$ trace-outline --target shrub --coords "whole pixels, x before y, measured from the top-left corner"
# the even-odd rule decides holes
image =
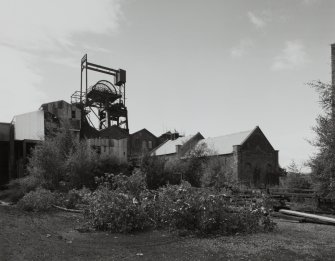
[[[288,172],[286,179],[286,185],[288,188],[295,189],[310,189],[312,188],[312,184],[311,177],[309,174],[295,173]]]
[[[127,232],[140,231],[151,225],[147,215],[142,206],[136,199],[126,194],[108,189],[107,187],[99,187],[96,191],[92,193],[88,200],[89,205],[85,212],[85,216],[93,227],[99,230],[107,230],[111,232],[119,232],[123,233]]]
[[[69,188],[80,188],[84,186],[92,188],[95,184],[94,179],[95,174],[94,172],[98,164],[99,157],[95,151],[87,145],[85,141],[81,142],[78,142],[66,159],[65,165],[66,171],[66,179],[68,183]]]
[[[36,177],[43,180],[43,187],[50,189],[55,189],[59,187],[59,182],[64,179],[64,175],[66,172],[66,159],[70,153],[73,149],[76,140],[68,129],[66,129],[54,136],[50,137],[46,137],[45,141],[36,145],[33,150],[27,166],[28,174]]]
[[[139,198],[139,196],[147,187],[144,174],[139,170],[136,170],[132,175],[128,176],[125,175],[121,173],[119,174],[105,173],[105,175],[101,177],[96,177],[96,182],[99,186],[103,186],[109,189],[115,190],[121,193],[124,193],[129,194],[134,197]]]
[[[126,175],[127,176],[131,175],[133,168],[126,163],[121,163],[115,158],[109,156],[103,155],[99,155],[94,171],[94,175],[99,177],[103,175],[105,174],[103,173],[122,173]]]
[[[167,226],[176,229],[189,230],[201,235],[217,234],[226,235],[237,233],[251,233],[261,229],[268,230],[273,229],[273,223],[269,216],[264,215],[265,211],[264,202],[249,204],[242,206],[234,204],[229,197],[223,194],[217,193],[208,189],[198,189],[184,183],[180,186],[168,186],[159,190],[157,200],[154,207],[154,211],[151,210],[151,218],[155,220],[157,225],[162,227]]]
[[[229,189],[236,190],[238,186],[237,182],[233,178],[232,171],[230,170],[226,170],[222,164],[222,163],[218,157],[213,156],[212,158],[208,160],[203,168],[203,172],[201,178],[201,186],[204,187],[213,187],[220,190],[221,189],[226,188],[224,189]]]
[[[289,166],[285,176],[285,179],[283,179],[283,186],[284,186],[291,189],[298,189],[296,190],[303,189],[311,189],[313,186],[312,182],[312,178],[310,174],[305,174],[301,172],[301,167],[299,168],[297,164],[292,160]]]
[[[84,187],[83,188],[79,190],[73,189],[69,191],[66,193],[57,193],[56,195],[57,201],[57,205],[70,209],[75,209],[83,205],[87,205],[88,203],[86,199],[91,193],[91,192],[88,188]]]
[[[58,132],[48,136],[45,141],[37,145],[33,150],[27,166],[28,174],[41,180],[41,186],[47,189],[54,190],[63,190],[67,191],[73,188],[79,189],[84,186],[91,188],[96,188],[94,177],[99,177],[106,173],[123,171],[125,173],[129,174],[129,166],[126,164],[119,164],[116,159],[96,154],[94,149],[87,145],[86,141],[79,142],[77,138],[73,136],[70,129],[66,128]]]
[[[10,201],[15,203],[19,200],[27,193],[33,190],[42,185],[43,180],[42,180],[35,176],[34,176],[29,175],[22,178],[11,180],[8,185],[7,184],[8,189],[2,193],[2,198],[5,198]]]
[[[51,191],[43,189],[44,188],[37,188],[36,191],[32,191],[27,194],[18,202],[17,206],[22,209],[28,211],[46,211],[50,209],[55,202],[55,196]]]
[[[145,156],[142,160],[141,166],[140,167],[141,171],[145,174],[146,180],[147,185],[149,189],[156,189],[169,183],[169,174],[168,176],[165,170],[165,160],[161,158],[148,156]]]
[[[140,184],[144,181],[132,183],[131,178],[123,175],[108,175],[98,190],[87,196],[89,204],[85,214],[85,216],[94,228],[102,230],[108,230],[112,232],[124,232],[139,231],[148,227],[159,228],[166,228],[180,230],[184,230],[204,236],[213,234],[228,235],[239,233],[252,233],[261,230],[269,231],[274,228],[274,224],[267,212],[265,202],[263,198],[251,201],[232,200],[230,196],[208,188],[197,188],[193,187],[187,182],[183,181],[181,185],[168,185],[157,190],[148,190],[142,187],[141,191],[131,192],[133,187],[128,185]],[[134,180],[138,179],[138,174],[134,174]]]

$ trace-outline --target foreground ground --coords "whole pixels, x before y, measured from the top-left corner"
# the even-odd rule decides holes
[[[263,233],[251,235],[238,235],[231,237],[221,237],[206,239],[180,237],[172,235],[166,232],[156,231],[130,235],[111,234],[102,232],[81,233],[74,229],[80,227],[82,215],[64,212],[54,212],[47,214],[26,213],[11,207],[0,206],[0,260],[193,260],[322,260],[334,260],[335,248],[335,226],[293,223],[277,220],[278,227],[276,232],[267,234]]]

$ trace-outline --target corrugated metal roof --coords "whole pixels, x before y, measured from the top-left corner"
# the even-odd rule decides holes
[[[210,138],[202,139],[204,140],[199,141],[198,145],[205,143],[209,149],[213,152],[214,155],[228,154],[233,152],[233,146],[236,145],[241,145],[246,139],[254,130],[255,129],[247,131],[241,132],[240,132],[227,135]]]
[[[194,136],[195,135],[188,135],[190,136],[180,137],[175,140],[169,140],[164,143],[153,151],[151,154],[151,155],[155,155],[157,156],[171,154],[176,153],[176,146],[178,145],[182,145],[184,144]]]

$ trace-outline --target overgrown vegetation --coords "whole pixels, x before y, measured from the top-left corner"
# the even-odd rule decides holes
[[[114,159],[110,157],[101,156],[84,141],[79,141],[79,139],[73,136],[72,132],[67,127],[56,133],[50,134],[43,143],[38,144],[32,151],[27,167],[27,176],[10,182],[9,187],[18,191],[14,197],[18,199],[30,191],[40,187],[53,191],[56,190],[67,191],[73,189],[78,189],[84,186],[93,190],[96,186],[95,178],[102,176],[107,172],[119,172],[130,173],[129,166],[125,164],[121,165]]]
[[[312,176],[317,186],[316,187],[320,195],[327,198],[335,199],[335,127],[335,112],[333,106],[335,91],[333,90],[334,86],[319,81],[310,83],[310,86],[314,88],[318,92],[319,96],[320,104],[323,110],[323,114],[319,115],[316,121],[316,125],[313,129],[317,137],[311,142],[318,150],[317,154],[310,159],[309,164],[312,170]]]
[[[54,194],[50,191],[42,188],[39,188],[35,190],[37,191],[31,191],[25,195],[22,199],[20,199],[17,205],[20,208],[27,211],[46,211],[52,208],[52,205],[56,202],[56,198]]]
[[[120,177],[113,175],[107,175],[97,190],[85,197],[89,204],[84,215],[92,226],[101,230],[107,230],[113,232],[128,232],[139,231],[149,228],[167,228],[171,230],[185,231],[189,233],[195,233],[202,236],[216,234],[225,235],[229,235],[237,233],[251,233],[261,230],[269,231],[273,229],[274,225],[266,209],[264,198],[258,198],[253,201],[245,202],[234,201],[231,195],[229,196],[217,190],[206,188],[195,188],[185,181],[180,185],[170,185],[164,186],[156,190],[147,190],[143,174],[139,172],[129,177],[122,175]],[[135,187],[140,187],[142,190],[134,190]]]
[[[210,150],[205,144],[201,144],[190,151],[188,154],[181,158],[172,158],[168,160],[159,157],[145,156],[142,162],[141,169],[146,175],[146,181],[149,189],[156,189],[162,186],[169,184],[175,185],[180,183],[182,180],[190,183],[194,187],[210,187],[214,186],[216,188],[237,187],[237,182],[233,179],[231,170],[227,171],[218,157],[216,156],[206,157],[209,155],[215,155],[214,151]]]
[[[313,185],[311,175],[302,173],[301,168],[299,168],[297,164],[293,161],[292,161],[289,166],[288,166],[286,175],[283,186],[286,188],[293,189],[301,190],[302,189],[313,189]]]
[[[148,229],[165,229],[183,231],[203,236],[216,234],[227,235],[238,233],[251,233],[261,230],[268,231],[274,229],[274,224],[271,220],[266,208],[264,198],[260,197],[251,197],[249,201],[241,200],[233,194],[231,189],[233,182],[230,175],[220,167],[220,162],[215,160],[209,161],[207,155],[208,149],[204,147],[197,148],[183,158],[168,161],[154,157],[144,157],[141,168],[133,171],[127,166],[118,165],[116,161],[109,158],[101,157],[84,142],[80,142],[66,129],[60,133],[48,137],[46,141],[36,146],[29,161],[27,176],[12,182],[13,187],[19,188],[17,195],[18,207],[28,211],[47,211],[55,204],[67,208],[81,208],[85,210],[84,215],[88,223],[97,230],[126,233]]]

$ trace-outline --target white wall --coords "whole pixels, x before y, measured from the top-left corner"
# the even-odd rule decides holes
[[[13,122],[14,122],[15,136],[15,140],[22,140],[26,139],[33,140],[44,140],[44,112],[42,111],[33,111],[35,112],[31,112],[15,116]]]

